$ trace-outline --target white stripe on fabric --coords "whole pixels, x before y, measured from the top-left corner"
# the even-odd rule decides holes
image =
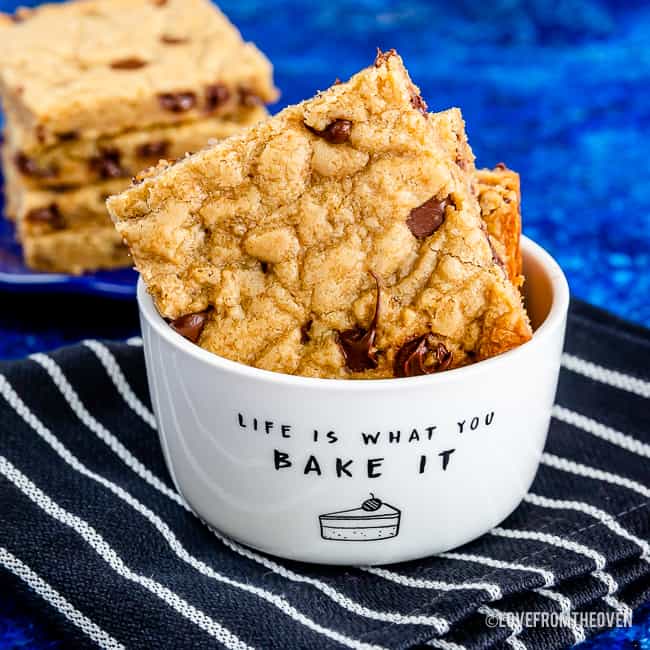
[[[401,585],[421,589],[431,589],[443,591],[464,590],[479,590],[486,591],[492,601],[501,599],[503,595],[499,586],[495,583],[483,582],[466,582],[455,584],[430,579],[416,578],[399,574],[388,570],[377,567],[367,567],[358,567],[364,571]]]
[[[136,573],[129,568],[118,554],[92,526],[82,519],[59,506],[4,457],[0,455],[0,472],[34,503],[54,519],[75,531],[117,574],[130,581],[142,586],[181,615],[231,650],[248,650],[250,647],[226,628],[186,601],[168,588],[153,579]]]
[[[601,439],[616,445],[621,448],[649,459],[650,457],[650,445],[642,442],[634,437],[616,430],[593,419],[556,404],[552,411],[552,415],[557,419],[580,429]]]
[[[650,398],[650,382],[641,379],[621,372],[609,369],[567,353],[562,355],[562,365],[569,370],[613,387],[618,388],[645,398]]]
[[[496,527],[489,532],[493,535],[513,539],[533,540],[545,543],[583,555],[593,560],[597,569],[590,574],[598,579],[607,587],[609,599],[605,601],[623,614],[631,613],[630,608],[613,597],[618,589],[618,584],[611,575],[603,570],[607,562],[605,557],[595,550],[582,544],[552,534],[533,531],[510,529]]]
[[[128,345],[136,347],[140,347],[143,345],[143,341],[141,337],[139,336],[135,336],[129,338],[125,341]]]
[[[541,462],[546,465],[553,468],[587,478],[607,482],[636,492],[646,498],[650,498],[650,489],[638,482],[616,474],[602,470],[573,461],[546,452],[542,454]]]
[[[522,633],[523,629],[521,622],[517,617],[509,615],[503,611],[483,605],[478,608],[478,612],[486,616],[495,617],[504,622],[511,631],[511,635],[506,638],[506,642],[515,650],[527,650],[526,645],[517,637]]]
[[[131,409],[154,430],[156,429],[156,422],[154,416],[135,394],[129,385],[120,367],[112,354],[107,347],[95,340],[86,340],[82,343],[95,353],[121,396]]]
[[[534,566],[497,560],[489,557],[470,554],[448,552],[439,554],[439,557],[455,560],[474,562],[494,568],[499,568],[519,571],[539,573],[544,579],[546,588],[538,588],[533,590],[541,595],[558,603],[562,612],[567,613],[572,612],[572,604],[569,598],[559,593],[547,588],[554,585],[556,581],[556,577],[551,571]],[[584,628],[570,619],[565,622],[573,634],[577,642],[584,640],[585,636]]]
[[[80,611],[55,589],[18,558],[5,548],[0,547],[0,563],[9,571],[18,577],[44,600],[83,632],[101,648],[107,650],[124,650],[125,646],[119,642]]]
[[[467,650],[466,647],[460,644],[448,641],[441,639],[434,639],[424,644],[431,647],[439,648],[442,650]]]
[[[166,485],[127,450],[119,440],[103,425],[94,418],[82,403],[78,395],[66,378],[58,365],[49,357],[43,354],[38,353],[30,356],[30,358],[44,368],[51,378],[53,382],[79,420],[105,443],[126,465],[139,474],[146,476],[145,480],[159,491],[178,503],[183,505],[184,501],[180,495]]]
[[[379,612],[366,607],[354,601],[344,594],[318,579],[299,574],[266,557],[260,555],[226,537],[213,528],[206,524],[209,529],[222,543],[233,551],[244,557],[260,564],[278,575],[292,581],[311,585],[327,596],[334,602],[344,608],[360,616],[391,623],[422,624],[417,622],[423,619],[427,620],[427,625],[432,625],[434,620],[438,622],[433,626],[441,634],[447,633],[450,627],[448,621],[441,616],[429,617],[412,616],[393,612]]]
[[[273,593],[246,583],[242,583],[218,573],[206,564],[190,555],[178,540],[167,524],[148,508],[119,486],[86,468],[42,423],[28,408],[16,393],[4,376],[0,375],[0,393],[25,421],[55,450],[57,454],[77,471],[102,485],[146,518],[160,533],[177,556],[201,573],[216,580],[260,597],[273,605],[289,617],[311,629],[350,647],[357,648],[369,648],[377,646],[371,646],[319,625],[297,610],[285,599]],[[387,622],[410,624],[431,625],[440,633],[446,632],[448,628],[443,625],[448,623],[439,617],[415,616],[378,612],[378,615],[385,615],[391,619]],[[125,454],[131,454],[125,449]],[[114,447],[109,445],[114,452]]]
[[[555,575],[549,570],[533,566],[503,561],[480,555],[452,552],[438,553],[438,557],[461,561],[465,561],[474,562],[494,568],[507,569],[521,571],[533,572],[541,575],[544,579],[546,588],[555,584]]]
[[[539,594],[555,601],[559,604],[562,617],[562,623],[568,627],[572,633],[576,643],[580,643],[586,639],[586,633],[583,626],[576,621],[571,615],[573,608],[573,604],[569,598],[558,592],[548,589],[540,588],[535,591]]]
[[[642,539],[631,533],[620,525],[613,516],[606,512],[589,504],[573,500],[558,500],[530,493],[524,497],[524,501],[540,507],[556,509],[567,509],[572,510],[586,514],[597,519],[619,536],[631,541],[641,549],[642,553],[642,558],[650,563],[650,545],[647,541]]]

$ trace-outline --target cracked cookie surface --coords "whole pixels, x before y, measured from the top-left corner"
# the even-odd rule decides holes
[[[201,314],[192,320],[192,339],[207,350],[236,361],[278,372],[328,378],[375,378],[422,374],[460,366],[492,356],[527,341],[532,333],[519,294],[493,256],[473,188],[474,164],[457,108],[431,119],[399,56],[392,52],[380,55],[374,66],[245,132],[174,164],[159,165],[129,190],[108,200],[109,210],[160,313],[182,331],[189,314]]]

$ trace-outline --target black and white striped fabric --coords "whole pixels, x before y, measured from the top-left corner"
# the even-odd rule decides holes
[[[279,560],[245,548],[198,522],[174,490],[161,455],[147,391],[142,353],[137,340],[122,345],[95,341],[17,362],[0,364],[0,591],[16,594],[65,642],[62,647],[141,648],[405,648],[428,646],[450,650],[499,647],[549,649],[570,646],[596,631],[596,623],[568,616],[561,626],[523,625],[511,612],[598,612],[623,620],[650,595],[650,332],[619,321],[582,303],[572,304],[567,347],[550,437],[537,478],[526,500],[508,520],[477,541],[439,556],[389,567],[325,568]]]

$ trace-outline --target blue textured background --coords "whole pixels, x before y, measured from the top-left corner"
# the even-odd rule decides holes
[[[471,0],[445,1],[331,0],[322,4],[282,0],[223,0],[220,4],[248,39],[256,41],[275,63],[277,83],[283,94],[278,107],[304,98],[370,63],[376,47],[399,49],[431,109],[461,106],[478,164],[490,166],[502,160],[522,174],[525,232],[549,250],[565,269],[574,295],[650,327],[650,165],[647,151],[650,126],[650,5],[640,0],[616,1]],[[124,337],[137,331],[136,311],[132,303],[71,296],[0,294],[0,357],[15,357],[89,336]],[[0,594],[0,648],[61,647],[31,622],[29,614],[16,610],[9,595]],[[607,633],[584,647],[650,650],[650,609],[639,613],[635,628]],[[16,3],[0,0],[0,10],[12,10]]]

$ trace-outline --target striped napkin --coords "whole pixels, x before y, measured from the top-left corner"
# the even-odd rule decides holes
[[[566,352],[548,445],[530,495],[509,519],[477,541],[439,556],[387,567],[329,568],[283,561],[243,547],[197,521],[173,487],[161,455],[147,391],[142,352],[137,340],[119,344],[94,341],[0,366],[0,590],[26,603],[64,642],[62,647],[143,648],[407,648],[427,646],[452,650],[500,647],[550,649],[570,646],[604,627],[629,624],[633,609],[650,598],[650,333],[580,303],[572,304]]]

